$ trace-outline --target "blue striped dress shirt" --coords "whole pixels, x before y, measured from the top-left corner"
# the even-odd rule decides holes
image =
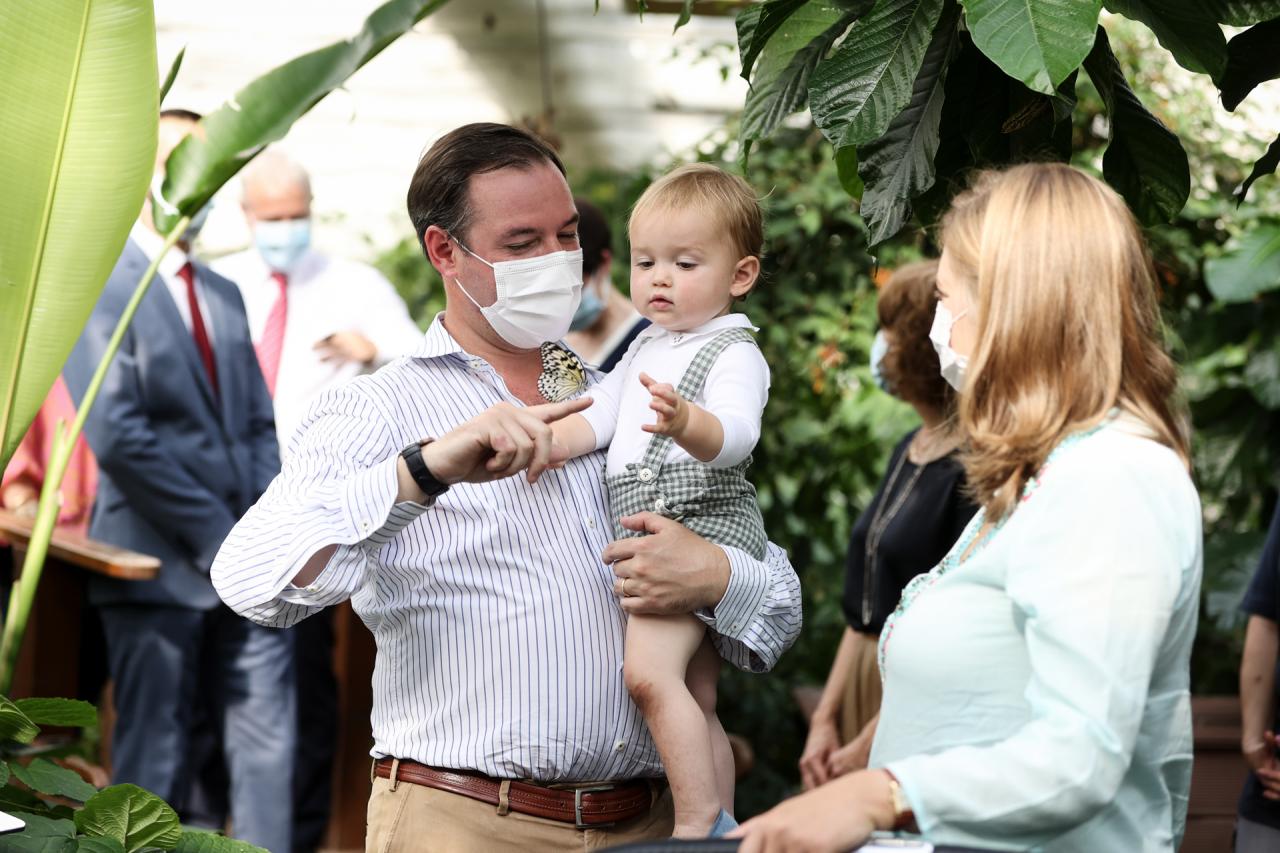
[[[230,608],[260,624],[285,627],[347,598],[376,639],[372,753],[501,777],[544,781],[612,779],[661,774],[660,759],[621,678],[625,617],[612,593],[612,570],[600,558],[611,537],[602,473],[604,452],[578,457],[530,485],[520,476],[485,484],[456,484],[430,507],[397,501],[396,456],[410,442],[441,435],[500,401],[519,404],[490,364],[463,351],[436,318],[417,353],[318,396],[291,443],[283,471],[228,536],[212,568],[213,584]],[[771,544],[763,562],[726,547],[731,569],[728,589],[713,613],[701,614],[720,653],[737,667],[759,672],[769,669],[797,635],[801,622],[799,580],[782,550]],[[313,553],[333,544],[340,546],[317,579],[304,589],[290,583]]]

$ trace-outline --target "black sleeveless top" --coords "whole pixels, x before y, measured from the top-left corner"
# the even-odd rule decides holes
[[[978,508],[963,495],[964,472],[954,453],[918,467],[907,456],[907,449],[917,430],[913,431],[898,443],[891,457],[886,474],[874,498],[855,523],[847,554],[843,610],[849,626],[862,633],[879,634],[888,615],[897,605],[903,589],[916,575],[934,568],[959,537]],[[868,540],[878,536],[878,544],[868,556]]]

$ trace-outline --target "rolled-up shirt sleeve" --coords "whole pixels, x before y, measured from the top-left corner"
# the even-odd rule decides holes
[[[785,552],[769,542],[763,562],[738,549],[721,545],[730,562],[730,578],[725,594],[712,611],[699,611],[696,615],[710,629],[713,643],[722,658],[742,670],[759,673],[770,670],[798,636],[802,623],[802,608],[800,582]]]
[[[377,551],[429,507],[396,501],[398,451],[387,418],[356,385],[347,385],[319,396],[305,418],[282,471],[259,500],[234,527],[220,549],[211,569],[212,582],[223,601],[240,615],[265,626],[286,627],[327,606],[347,599],[369,581]],[[319,576],[305,588],[294,587],[293,580],[313,555],[330,546],[337,546]]]

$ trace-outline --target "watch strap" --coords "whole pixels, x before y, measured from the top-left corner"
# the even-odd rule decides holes
[[[422,447],[433,439],[428,439],[423,442],[415,442],[407,446],[401,451],[400,456],[405,460],[408,471],[413,480],[429,499],[437,497],[448,489],[449,485],[436,478],[430,471],[426,464],[422,454]]]

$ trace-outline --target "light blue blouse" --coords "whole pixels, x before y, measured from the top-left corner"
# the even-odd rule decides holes
[[[924,835],[932,842],[1005,850],[1084,851],[1174,851],[1184,830],[1192,760],[1189,661],[1197,620],[1202,563],[1201,513],[1197,491],[1176,453],[1150,439],[1138,421],[1123,417],[1053,454],[1036,487],[995,534],[964,562],[922,580],[919,594],[882,633],[885,685],[880,719],[870,759],[871,767],[886,767],[899,779]],[[956,549],[984,522],[980,512]]]

